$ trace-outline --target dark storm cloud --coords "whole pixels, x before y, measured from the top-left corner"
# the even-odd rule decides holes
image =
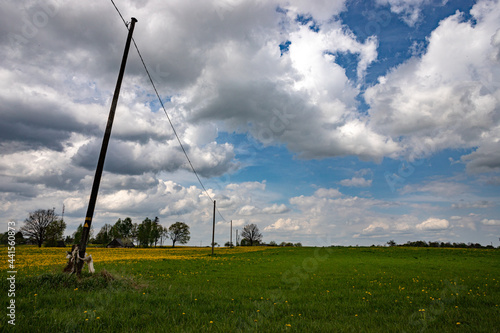
[[[64,142],[68,140],[73,132],[87,133],[94,132],[98,129],[94,126],[82,124],[64,110],[61,110],[61,106],[55,103],[47,102],[41,98],[37,103],[27,103],[21,100],[7,100],[0,98],[0,102],[2,102],[2,120],[0,123],[0,140],[2,143],[2,150],[5,149],[4,153],[9,151],[9,145],[13,142],[15,149],[36,149],[45,147],[57,151],[62,151]]]

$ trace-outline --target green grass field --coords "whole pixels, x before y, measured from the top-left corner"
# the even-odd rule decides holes
[[[85,274],[80,281],[59,272],[63,266],[27,269],[18,272],[16,283],[16,329],[7,323],[8,317],[4,316],[1,323],[2,331],[35,332],[500,332],[500,250],[417,248],[372,248],[264,248],[260,251],[244,253],[219,250],[216,257],[208,257],[209,249],[198,249],[207,253],[197,258],[177,260],[145,260],[96,263],[97,273],[92,276]],[[1,286],[6,296],[8,285],[3,271]],[[176,249],[150,249],[150,251],[179,251]],[[112,274],[115,279],[103,274],[103,270]]]

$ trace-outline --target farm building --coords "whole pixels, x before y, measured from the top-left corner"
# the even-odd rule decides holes
[[[115,238],[105,247],[110,248],[126,248],[135,247],[135,246],[132,241],[125,239]]]

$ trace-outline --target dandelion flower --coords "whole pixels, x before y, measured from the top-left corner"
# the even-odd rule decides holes
[[[291,327],[291,324],[287,324],[284,326]]]
[[[211,324],[213,324],[213,321],[208,322]]]

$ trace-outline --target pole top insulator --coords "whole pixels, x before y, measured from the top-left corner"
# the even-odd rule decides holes
[[[134,17],[133,17],[130,19],[134,22],[138,22],[138,20]]]

